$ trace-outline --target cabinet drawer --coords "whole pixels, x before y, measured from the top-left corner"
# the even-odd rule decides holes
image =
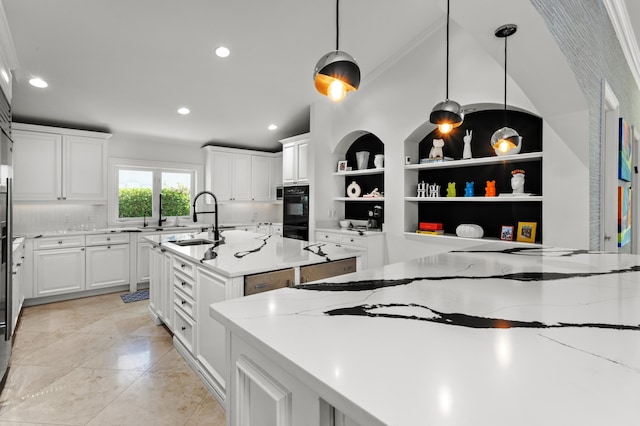
[[[196,323],[179,309],[174,309],[175,313],[174,335],[185,347],[192,354],[196,353],[194,349],[196,327]]]
[[[118,244],[129,244],[129,233],[111,233],[109,234],[104,234],[86,235],[86,245],[89,246],[103,245]]]
[[[322,232],[316,232],[316,241],[319,242],[323,241],[326,242],[338,243],[338,236],[337,234]]]
[[[194,264],[181,258],[176,256],[173,261],[173,265],[174,269],[181,272],[191,279],[195,279],[195,274],[196,268]]]
[[[366,241],[365,237],[349,236],[350,235],[346,236],[340,236],[339,244],[354,246],[365,248],[366,248]]]
[[[245,296],[262,292],[291,286],[295,281],[295,272],[293,268],[288,269],[263,273],[245,276],[244,291]]]
[[[181,290],[190,297],[194,298],[195,292],[195,281],[177,271],[173,272],[173,283],[175,287]]]
[[[34,239],[34,250],[56,249],[59,248],[84,247],[85,243],[85,235],[74,235],[72,236],[44,237],[42,238]]]
[[[300,267],[300,282],[304,283],[349,273],[356,271],[356,259],[353,258],[348,259],[305,266]]]
[[[174,287],[173,297],[173,301],[176,308],[182,310],[186,314],[192,319],[195,320],[196,316],[195,307],[195,303],[192,298],[189,297],[184,293]]]

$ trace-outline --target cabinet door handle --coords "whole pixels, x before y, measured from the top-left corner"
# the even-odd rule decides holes
[[[187,327],[183,326],[181,328],[182,331],[186,330],[186,328]]]
[[[166,252],[166,249],[162,248],[160,250],[161,254],[162,253]]]
[[[64,242],[60,240],[59,242],[58,240],[58,244],[62,244]]]
[[[107,245],[107,249],[110,249],[111,248],[110,244],[108,247]]]
[[[182,305],[185,305],[186,303],[185,299],[184,301],[183,299],[181,302]]]
[[[106,240],[109,241],[111,240],[110,237],[107,237]]]
[[[185,264],[181,264],[181,269],[183,269],[187,266]]]
[[[186,282],[182,281],[181,284],[183,287],[186,285]]]
[[[259,284],[255,284],[254,288],[257,289],[265,288],[268,285],[265,283],[257,283]]]

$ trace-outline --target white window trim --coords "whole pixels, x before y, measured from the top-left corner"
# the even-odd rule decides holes
[[[117,216],[118,210],[118,175],[117,170],[121,168],[137,168],[153,170],[153,171],[193,173],[191,185],[192,196],[199,192],[203,185],[204,167],[200,164],[191,163],[163,162],[143,160],[116,158],[109,158],[108,163],[109,176],[108,181],[108,226],[115,226],[129,225],[133,226],[142,225],[142,221],[138,219],[122,219]],[[154,200],[152,216],[147,218],[148,223],[153,225],[153,221],[158,221],[158,212],[157,205]],[[156,184],[154,176],[154,186]]]

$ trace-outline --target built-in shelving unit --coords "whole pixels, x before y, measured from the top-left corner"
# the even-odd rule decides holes
[[[355,202],[384,202],[384,197],[359,197],[355,198],[351,197],[334,197],[333,199],[334,201]]]
[[[542,243],[542,165],[543,161],[542,138],[542,119],[525,111],[508,110],[507,121],[510,127],[517,129],[522,137],[522,150],[519,154],[497,156],[489,144],[492,133],[505,124],[504,110],[491,108],[487,109],[476,109],[466,114],[463,124],[447,135],[443,135],[433,126],[431,131],[416,142],[405,142],[405,155],[418,164],[405,164],[405,233],[414,235],[420,221],[443,223],[444,235],[419,234],[419,238],[458,238],[454,232],[459,224],[478,224],[484,229],[484,239],[500,241],[501,226],[513,226],[516,231],[519,222],[535,222],[537,226],[535,242]],[[445,139],[444,156],[454,160],[420,163],[420,159],[427,158],[434,139]],[[525,169],[525,195],[514,195],[511,186],[511,172],[515,169]],[[417,185],[422,182],[440,185],[439,197],[417,197]],[[462,159],[464,143],[463,137],[472,131],[472,158]],[[486,181],[495,181],[496,196],[485,196]],[[465,186],[472,181],[474,185],[474,196],[465,196]],[[446,197],[449,183],[455,183],[456,197]]]
[[[353,176],[374,175],[379,174],[384,174],[384,168],[372,168],[374,169],[354,170],[341,172],[337,172],[333,173],[335,177],[336,176],[342,176],[346,177]]]

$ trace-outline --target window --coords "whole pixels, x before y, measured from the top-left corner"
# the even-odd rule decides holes
[[[146,161],[110,159],[110,176],[112,176],[110,191],[110,222],[114,224],[129,222],[140,222],[146,219],[157,220],[161,215],[162,219],[169,217],[191,217],[191,202],[196,191],[196,177],[203,167],[199,165],[175,164],[160,164]]]

